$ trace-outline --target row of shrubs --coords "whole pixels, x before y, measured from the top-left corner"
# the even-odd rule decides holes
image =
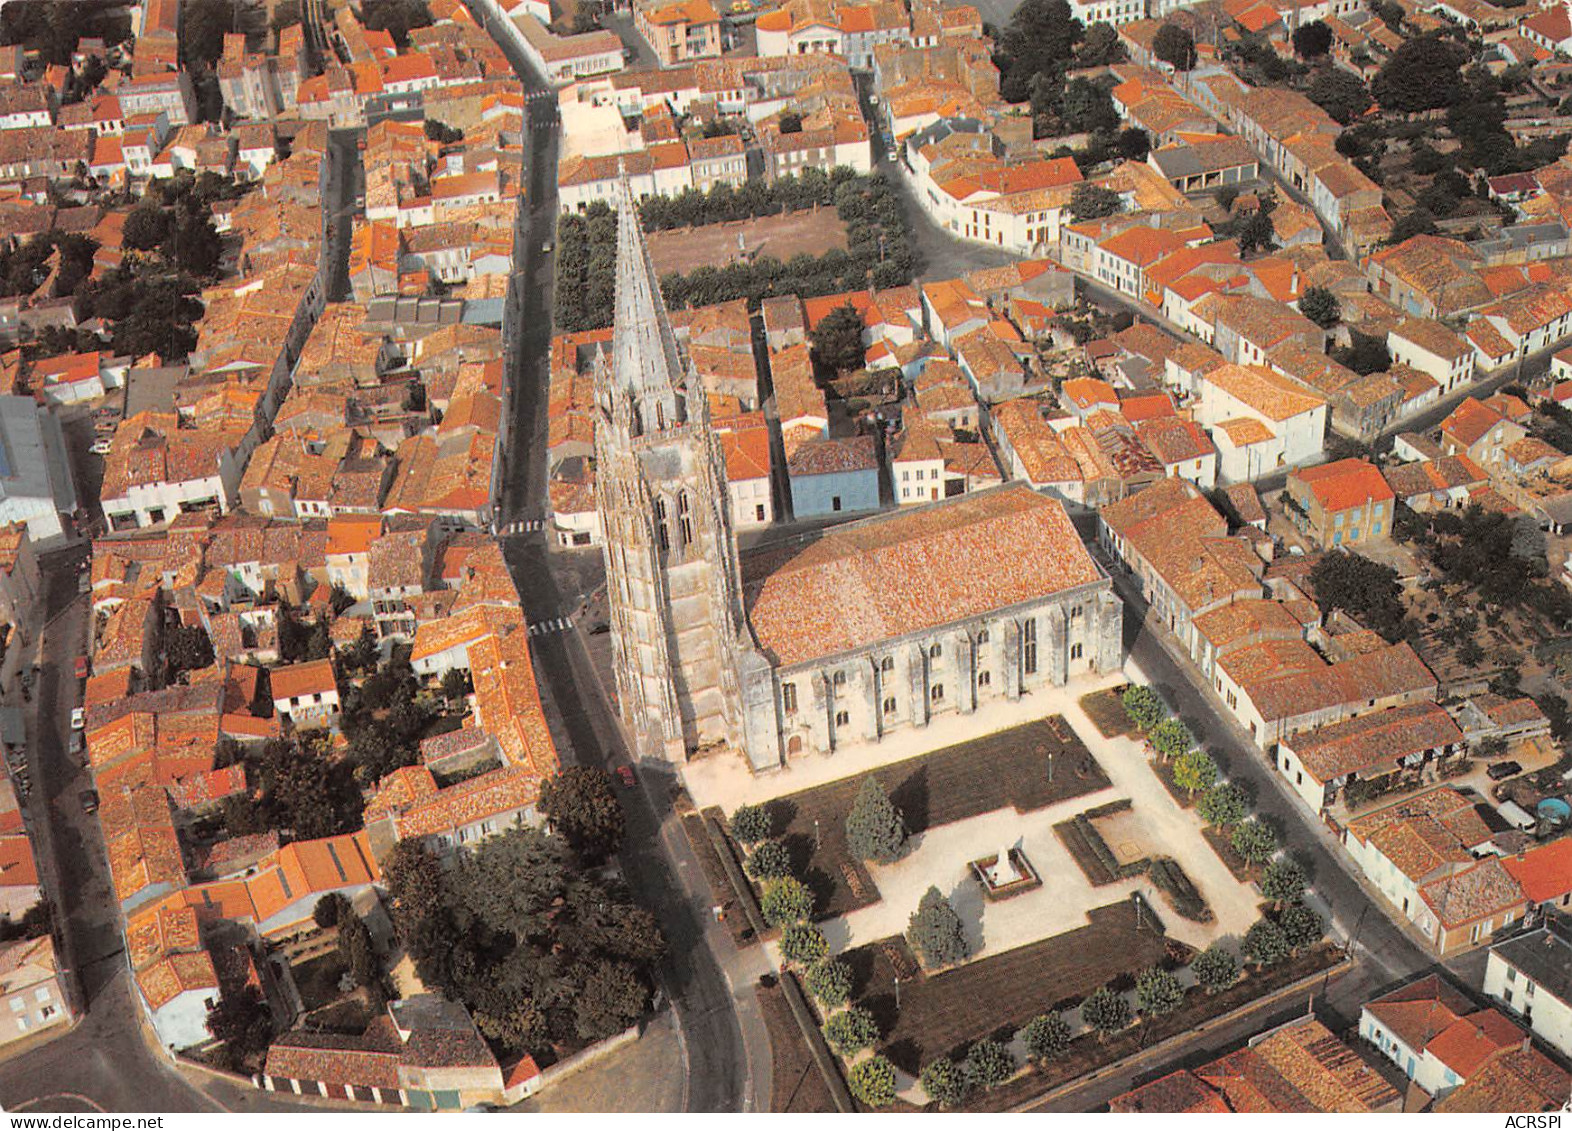
[[[768,807],[743,805],[733,812],[729,824],[732,836],[745,850],[744,871],[763,886],[759,909],[767,925],[781,930],[779,945],[783,964],[800,976],[802,984],[817,1001],[824,1019],[822,1031],[829,1048],[848,1062],[872,1047],[881,1035],[872,1012],[851,1003],[852,974],[845,962],[830,956],[828,940],[821,929],[810,921],[814,912],[813,892],[795,875],[789,850],[783,842],[774,838],[774,819]],[[850,1063],[846,1075],[848,1088],[855,1097],[871,1106],[886,1106],[894,1101],[897,1083],[895,1069],[886,1058],[876,1054]]]

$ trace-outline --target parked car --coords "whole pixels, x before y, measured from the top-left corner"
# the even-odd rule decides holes
[[[79,731],[74,731],[71,735],[69,743],[69,752],[74,757],[78,757],[82,754],[84,747],[84,740],[83,733]]]
[[[89,674],[89,662],[86,656],[78,656],[75,661],[75,671],[76,677],[80,680],[85,680]]]
[[[1487,770],[1487,776],[1493,781],[1500,781],[1521,773],[1522,769],[1520,763],[1514,760],[1508,760],[1491,764]]]
[[[616,773],[622,786],[629,789],[634,788],[636,781],[634,768],[629,764],[621,764],[616,769]]]
[[[90,814],[96,812],[99,806],[99,794],[94,790],[85,790],[80,795],[80,801],[84,812]]]
[[[99,439],[90,446],[89,451],[93,454],[101,456],[109,454],[112,449],[112,444],[110,440],[106,439]]]
[[[71,719],[71,726],[73,730],[83,730],[85,727],[85,709],[81,707],[72,708]]]

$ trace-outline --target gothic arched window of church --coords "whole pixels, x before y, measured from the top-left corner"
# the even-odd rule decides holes
[[[669,538],[667,526],[667,513],[665,500],[657,497],[655,504],[656,524],[660,549],[664,553],[669,551]]]
[[[692,528],[689,503],[689,497],[686,491],[679,496],[678,507],[682,541],[682,545],[685,550],[693,542]]]

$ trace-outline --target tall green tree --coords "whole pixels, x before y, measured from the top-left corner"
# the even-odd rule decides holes
[[[1325,287],[1313,286],[1306,289],[1299,298],[1298,305],[1300,312],[1323,329],[1329,329],[1341,321],[1342,315],[1340,303],[1336,295]]]
[[[853,1065],[847,1073],[847,1086],[854,1097],[871,1107],[885,1107],[894,1103],[896,1097],[897,1079],[895,1068],[883,1055],[874,1055]]]
[[[1219,943],[1214,943],[1192,961],[1191,970],[1200,986],[1209,994],[1225,989],[1234,984],[1238,976],[1238,962],[1234,954]]]
[[[581,766],[567,766],[541,784],[540,809],[573,849],[591,861],[602,861],[620,848],[625,833],[626,817],[609,773],[597,768]]]
[[[1105,986],[1096,990],[1083,1001],[1081,1007],[1082,1020],[1090,1028],[1097,1032],[1100,1040],[1129,1026],[1133,1017],[1129,1004],[1123,997]]]
[[[1184,991],[1175,975],[1159,967],[1151,967],[1141,972],[1136,979],[1136,996],[1141,1012],[1148,1017],[1162,1016],[1175,1011],[1183,1004]]]
[[[846,372],[862,368],[865,362],[865,350],[862,339],[865,328],[862,315],[848,302],[832,309],[812,331],[813,354],[820,363],[839,372]]]
[[[1279,845],[1278,838],[1272,827],[1259,820],[1251,819],[1236,826],[1230,840],[1233,847],[1245,861],[1251,864],[1265,864],[1277,852]]]
[[[962,922],[949,901],[936,887],[930,887],[921,899],[918,908],[910,917],[906,937],[925,965],[932,969],[949,966],[966,958],[970,951]]]
[[[845,830],[848,846],[859,859],[890,863],[900,858],[906,845],[906,832],[902,816],[876,777],[869,775],[864,780],[846,820]]]
[[[1418,113],[1448,106],[1459,97],[1463,87],[1461,70],[1466,54],[1455,43],[1438,36],[1422,36],[1405,40],[1385,63],[1372,81],[1371,92],[1383,109],[1405,114]]]
[[[1035,1016],[1016,1035],[1032,1059],[1039,1062],[1052,1061],[1063,1055],[1070,1043],[1070,1027],[1057,1013]]]
[[[1201,749],[1194,749],[1182,755],[1175,761],[1173,773],[1175,782],[1191,796],[1200,791],[1210,788],[1218,776],[1218,769],[1210,754]]]
[[[1188,71],[1196,65],[1197,55],[1193,37],[1189,31],[1177,25],[1165,23],[1156,33],[1152,42],[1153,55],[1158,59],[1169,64],[1179,71]]]

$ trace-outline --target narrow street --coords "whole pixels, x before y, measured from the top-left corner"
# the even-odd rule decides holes
[[[621,793],[628,816],[627,840],[619,859],[637,899],[655,911],[669,945],[658,972],[678,1021],[686,1078],[684,1110],[702,1112],[744,1112],[768,1104],[770,1050],[745,960],[739,961],[727,934],[710,918],[712,896],[672,809],[675,776],[667,767],[639,766],[640,788]],[[546,519],[546,398],[553,303],[553,246],[558,206],[555,181],[559,126],[555,103],[546,97],[526,99],[526,217],[518,240],[510,353],[510,417],[497,529],[518,520]],[[563,760],[605,768],[628,760],[613,716],[577,630],[539,635],[530,641],[538,670],[569,742]],[[581,595],[559,581],[544,533],[504,537],[503,546],[529,622],[573,614]],[[505,39],[495,36],[529,92],[543,89],[543,82]],[[468,0],[473,15],[484,25],[486,16],[478,0]]]

